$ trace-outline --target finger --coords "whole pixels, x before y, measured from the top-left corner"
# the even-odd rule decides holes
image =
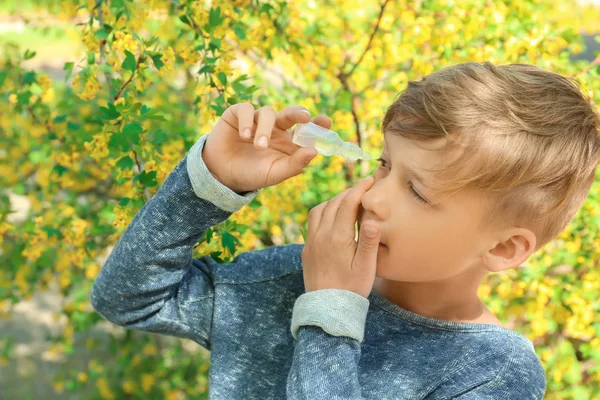
[[[308,220],[308,237],[314,238],[320,224],[321,219],[324,207],[323,208],[323,204],[319,204],[311,209],[309,213]]]
[[[338,194],[326,202],[322,217],[321,218],[321,225],[330,229],[334,224],[338,208],[339,208],[345,196],[350,192],[352,188],[349,188]]]
[[[284,131],[288,129],[297,123],[306,123],[311,121],[310,112],[304,107],[295,105],[293,106],[289,106],[277,113],[276,118],[275,126],[279,129]]]
[[[254,114],[255,110],[253,105],[249,103],[239,103],[232,106],[231,110],[233,114],[238,120],[238,130],[241,137],[248,140],[252,137],[252,130],[254,126]]]
[[[322,116],[318,116],[312,119],[312,122],[323,127],[327,129],[330,129],[332,125],[332,123],[330,119],[328,117],[321,115]]]
[[[255,116],[258,119],[257,124],[256,133],[254,141],[255,147],[259,149],[264,149],[268,147],[275,122],[276,118],[276,112],[271,106],[265,106],[260,108],[256,111]]]
[[[312,119],[311,123],[312,122],[326,129],[330,129],[332,125],[332,124],[331,120],[327,117],[323,115],[321,115]],[[293,135],[292,130],[287,130],[285,134],[286,134],[289,139],[290,142],[293,142]],[[298,151],[303,148],[303,147],[296,144],[293,144],[296,150]],[[315,157],[318,153],[316,150],[314,154]]]
[[[353,259],[351,267],[353,271],[359,271],[363,273],[362,277],[365,281],[368,280],[370,281],[375,279],[375,275],[377,264],[377,254],[379,249],[380,231],[378,224],[374,221],[366,221],[361,227],[358,243],[355,255]]]
[[[369,177],[369,178],[359,181],[355,186],[351,188],[348,194],[343,198],[335,216],[335,220],[334,224],[340,227],[348,226],[352,227],[352,231],[354,232],[354,227],[357,220],[360,206],[362,198],[365,192],[371,188],[374,182],[373,176]]]

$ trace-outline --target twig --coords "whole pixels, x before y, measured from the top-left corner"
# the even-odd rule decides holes
[[[571,75],[570,77],[572,78],[578,75],[587,73],[591,68],[600,63],[600,55],[598,55],[595,59],[590,62],[590,64],[589,64],[580,71]]]
[[[132,150],[134,154],[135,161],[137,165],[138,169],[140,173],[144,170],[144,166],[142,162],[139,159],[136,151],[134,150]],[[144,193],[147,201],[151,200],[150,199],[149,193],[147,187],[144,188]]]
[[[370,46],[375,36],[378,31],[382,16],[387,5],[390,0],[385,0],[381,7],[379,15],[376,24],[375,28],[372,33],[370,37],[366,47],[359,59],[354,65],[348,73],[341,72],[340,75],[344,75],[347,78],[352,74],[357,67],[362,61],[364,57],[370,48]]]
[[[123,85],[120,89],[116,96],[115,95],[114,101],[118,100],[121,95],[123,91],[129,84],[132,80],[140,64],[144,59],[145,58],[141,55],[140,54],[137,61],[131,76],[130,77]]]

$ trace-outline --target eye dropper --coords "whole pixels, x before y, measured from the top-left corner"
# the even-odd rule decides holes
[[[359,147],[351,143],[343,141],[336,132],[322,127],[311,122],[303,124],[298,123],[292,131],[292,142],[303,147],[315,147],[319,153],[328,156],[335,154],[340,155],[351,160],[364,159],[370,160],[371,156]]]

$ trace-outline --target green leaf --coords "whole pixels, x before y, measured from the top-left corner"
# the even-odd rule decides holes
[[[26,105],[30,104],[29,101],[30,95],[31,97],[31,93],[28,89],[28,91],[21,93],[17,94],[17,101],[19,104]]]
[[[210,242],[212,238],[213,234],[213,230],[212,228],[208,228],[205,234],[206,240],[206,242],[210,244]]]
[[[100,112],[102,121],[103,120],[113,120],[119,117],[120,115],[113,103],[112,102],[107,104],[109,108],[101,107],[100,108]]]
[[[143,39],[135,32],[131,32],[131,33],[139,42],[143,42]]]
[[[227,84],[227,77],[225,73],[223,72],[219,72],[217,75],[217,77],[222,84],[225,85]]]
[[[40,95],[42,94],[43,90],[38,84],[34,82],[34,83],[31,84],[30,89],[31,93],[32,93],[39,96]]]
[[[160,144],[166,141],[167,137],[167,133],[161,129],[157,129],[153,134],[151,140],[150,138],[151,143],[155,144]]]
[[[109,149],[116,151],[120,150],[124,152],[128,151],[129,149],[130,144],[125,135],[121,133],[117,132],[112,134],[110,138],[108,143]]]
[[[187,15],[181,15],[179,18],[183,23],[191,27],[193,26],[191,21]]]
[[[153,187],[158,185],[158,181],[157,183],[156,178],[157,171],[153,171],[149,172],[143,170],[139,177],[140,182],[145,186],[148,187]]]
[[[134,122],[126,125],[124,127],[122,131],[126,136],[130,136],[136,134],[138,134],[143,132],[143,128],[141,126],[138,122]]]
[[[221,24],[224,20],[225,18],[221,15],[220,11],[221,13],[220,7],[216,7],[218,8],[212,8],[209,13],[209,24],[212,28],[216,27]]]
[[[32,58],[36,55],[36,51],[31,50],[27,49],[26,50],[24,56],[24,60],[27,60]]]
[[[65,78],[65,81],[67,81],[71,75],[73,70],[74,62],[66,62],[63,67],[63,70],[67,71],[67,74]]]
[[[23,80],[25,84],[30,84],[36,81],[36,73],[33,71],[27,71],[23,76]]]
[[[235,81],[231,84],[231,85],[236,93],[241,93],[241,94],[245,93],[246,89],[246,88],[242,83]]]
[[[218,116],[222,115],[225,110],[227,107],[224,101],[224,98],[222,94],[215,98],[215,104],[211,105],[211,108],[215,110]]]
[[[220,251],[210,252],[211,259],[212,257],[216,262],[221,264],[224,263],[224,260],[218,256],[222,254],[222,252]]]
[[[153,36],[148,40],[142,40],[142,41],[146,47],[150,47],[151,46],[158,41],[158,37],[154,36]]]
[[[140,112],[141,119],[144,120],[148,119],[153,120],[160,120],[164,121],[166,120],[164,116],[160,114],[158,114],[158,110],[149,108],[145,105],[142,105]]]
[[[136,67],[136,61],[135,57],[130,51],[126,50],[125,51],[126,57],[124,61],[123,62],[121,67],[126,70],[131,70],[129,71],[134,72]]]
[[[104,29],[100,29],[95,32],[94,35],[98,40],[105,40],[107,39],[110,32],[107,30],[103,28]]]
[[[262,204],[256,197],[249,203],[248,202],[248,206],[252,208],[257,208],[263,205]]]
[[[88,54],[87,61],[89,65],[93,65],[95,62],[95,52],[91,51],[92,52],[88,52]]]
[[[1,71],[0,74],[0,86],[1,88],[3,84],[7,77],[9,73],[8,71]]]
[[[213,37],[210,41],[209,44],[209,49],[214,51],[215,50],[220,50],[221,46],[221,40],[218,39]]]
[[[222,235],[222,246],[228,248],[229,251],[231,255],[234,255],[235,253],[236,248],[235,243],[240,243],[238,239],[234,236],[227,232],[223,232]]]
[[[67,117],[66,113],[65,115],[61,115],[54,118],[53,121],[55,123],[62,123],[66,121]]]
[[[127,205],[127,203],[128,205],[131,199],[126,197],[125,197],[121,199],[120,198],[119,205],[119,206],[123,207]]]
[[[162,54],[154,54],[156,55],[152,55],[151,57],[156,68],[160,70],[160,68],[164,66],[164,64],[161,59],[162,58]]]
[[[134,123],[130,123],[125,126],[122,131],[122,133],[125,138],[125,140],[134,144],[139,144],[140,140],[140,138],[139,134],[143,132],[143,129],[139,123],[135,122]]]
[[[213,66],[209,65],[204,65],[198,72],[198,74],[207,73],[212,73],[214,69],[213,70]]]
[[[62,233],[58,229],[51,227],[43,227],[42,229],[47,232],[48,236],[48,238],[52,238],[52,236],[57,236],[58,240],[62,238]],[[50,251],[54,252],[53,250]]]
[[[238,25],[234,25],[233,28],[234,31],[236,35],[239,39],[243,40],[246,38],[246,34],[244,30]]]
[[[123,157],[117,161],[116,166],[121,170],[129,169],[133,169],[134,163],[133,158],[132,160],[129,156],[125,156]]]
[[[45,157],[42,151],[33,151],[28,154],[28,156],[29,160],[33,163],[32,164],[36,165],[43,161]]]

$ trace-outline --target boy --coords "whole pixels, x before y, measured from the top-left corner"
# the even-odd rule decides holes
[[[382,127],[385,139],[380,165],[372,177],[310,210],[306,245],[292,244],[243,253],[227,264],[218,264],[208,256],[192,260],[192,246],[211,228],[252,200],[259,190],[301,173],[317,150],[294,145],[288,127],[310,121],[310,115],[301,107],[289,107],[278,113],[268,106],[255,111],[249,103],[229,107],[210,134],[202,136],[173,170],[155,196],[136,215],[110,255],[93,286],[91,300],[95,309],[109,321],[124,327],[191,339],[211,351],[209,398],[220,399],[543,399],[546,383],[543,368],[529,339],[503,326],[477,297],[477,288],[486,274],[516,267],[565,228],[587,196],[600,155],[599,117],[577,87],[564,77],[529,65],[494,66],[488,63],[467,63],[448,67],[409,85],[387,110]],[[321,115],[312,121],[329,129],[331,122]],[[374,236],[365,235],[368,226],[376,228]],[[360,230],[355,242],[355,222]]]

